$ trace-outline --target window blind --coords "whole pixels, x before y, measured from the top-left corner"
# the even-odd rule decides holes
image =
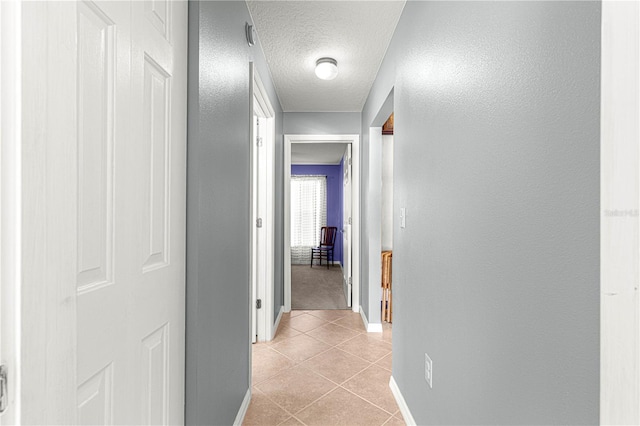
[[[306,264],[310,262],[311,248],[319,245],[321,227],[326,226],[327,216],[326,191],[326,176],[306,175],[292,175],[291,180],[291,264]]]

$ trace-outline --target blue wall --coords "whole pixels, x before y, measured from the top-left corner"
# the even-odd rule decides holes
[[[291,165],[291,175],[327,175],[327,226],[336,226],[340,232],[342,228],[343,206],[343,174],[341,173],[342,165]],[[334,260],[339,260],[342,265],[342,234],[339,232],[336,238]]]

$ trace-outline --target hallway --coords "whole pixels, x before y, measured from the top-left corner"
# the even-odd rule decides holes
[[[315,311],[294,311],[282,317],[277,335],[272,342],[253,344],[252,367],[252,398],[243,425],[402,425],[404,422],[389,387],[391,372],[391,325],[385,323],[382,333],[366,333],[359,314],[346,310],[319,310]]]
[[[640,424],[640,123],[640,0],[620,1],[473,2],[469,1],[214,1],[0,0],[0,391],[0,426],[19,424],[379,424]],[[354,311],[292,311],[290,162],[296,144],[351,144],[352,162],[340,157],[343,209],[333,225],[343,230],[343,294]],[[393,248],[393,340],[381,317],[381,251]],[[383,198],[389,158],[393,166],[393,198]],[[384,142],[381,129],[394,112],[393,143]],[[383,233],[382,218],[391,216],[391,233]]]

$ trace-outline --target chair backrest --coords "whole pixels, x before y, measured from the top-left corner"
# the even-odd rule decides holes
[[[321,230],[321,240],[320,245],[323,246],[329,246],[334,247],[337,231],[337,227],[322,227]]]

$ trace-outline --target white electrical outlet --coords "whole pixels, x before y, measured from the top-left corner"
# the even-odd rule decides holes
[[[429,357],[427,353],[425,353],[425,379],[431,389],[432,387],[432,379],[433,375],[432,366],[432,361],[430,357]]]

